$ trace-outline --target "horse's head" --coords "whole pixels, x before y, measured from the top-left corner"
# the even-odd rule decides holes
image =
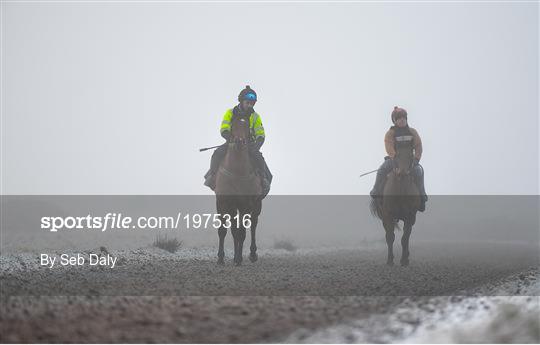
[[[413,165],[414,157],[412,149],[408,148],[402,148],[397,150],[394,160],[395,163],[394,172],[398,178],[405,176],[409,176],[412,170]]]
[[[235,148],[240,149],[247,147],[249,140],[250,133],[249,124],[249,120],[240,117],[233,119],[231,126],[231,136],[229,141]]]

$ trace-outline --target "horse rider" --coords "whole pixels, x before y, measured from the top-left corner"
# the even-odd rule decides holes
[[[250,157],[254,165],[255,170],[262,180],[263,197],[267,195],[269,191],[272,179],[272,175],[260,150],[265,140],[265,132],[260,115],[254,110],[254,106],[257,101],[257,93],[248,85],[238,94],[238,102],[240,103],[233,108],[226,111],[222,119],[220,130],[221,136],[228,141],[216,149],[211,158],[210,168],[205,177],[205,185],[214,190],[216,181],[215,177],[220,164],[224,158],[226,154],[231,134],[231,124],[234,118],[243,118],[249,121],[250,133],[251,138],[248,146]]]
[[[384,138],[385,148],[388,155],[385,160],[378,170],[375,184],[370,193],[371,197],[375,198],[382,195],[383,188],[388,174],[392,171],[395,166],[393,159],[396,156],[396,147],[410,147],[414,150],[413,169],[412,171],[421,197],[421,201],[419,211],[425,211],[425,204],[428,198],[425,191],[424,182],[424,172],[422,167],[419,163],[422,155],[422,142],[418,133],[415,129],[408,126],[407,119],[407,112],[405,109],[395,106],[391,114],[391,119],[394,125],[388,130]]]

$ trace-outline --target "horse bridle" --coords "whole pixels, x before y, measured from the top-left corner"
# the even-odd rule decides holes
[[[231,135],[231,140],[228,142],[232,144],[244,145],[248,145],[249,141],[247,138],[232,137]],[[240,119],[237,121],[247,121],[244,119]]]
[[[230,144],[246,145],[248,144],[248,140],[245,138],[240,138],[236,137],[229,141]]]
[[[406,176],[410,176],[412,171],[414,162],[414,157],[410,162],[408,168],[407,166],[407,170],[403,173],[399,174],[398,171],[398,167],[394,167],[395,174],[398,178]],[[395,158],[400,154],[398,153]]]

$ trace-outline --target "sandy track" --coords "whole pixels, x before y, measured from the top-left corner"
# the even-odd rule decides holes
[[[167,258],[140,260],[141,255],[127,256],[125,264],[113,272],[96,269],[60,269],[56,271],[32,270],[2,270],[1,326],[2,342],[264,342],[280,341],[299,328],[313,330],[353,319],[359,319],[388,312],[405,298],[398,295],[450,295],[483,285],[538,264],[537,250],[505,245],[473,246],[425,245],[414,249],[410,267],[385,267],[385,249],[325,251],[286,255],[265,253],[255,265],[247,262],[241,267],[234,267],[230,262],[224,267],[215,265],[214,261]],[[32,297],[26,295],[69,294],[75,291],[83,296],[50,296]]]

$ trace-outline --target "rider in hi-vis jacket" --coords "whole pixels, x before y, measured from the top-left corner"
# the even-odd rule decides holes
[[[263,197],[268,193],[272,177],[260,150],[265,140],[265,131],[263,126],[261,117],[253,108],[257,100],[257,95],[255,91],[248,86],[240,92],[238,99],[239,104],[233,108],[226,111],[223,117],[220,128],[221,136],[228,141],[216,149],[212,155],[210,169],[205,176],[205,185],[209,187],[213,190],[215,189],[215,176],[219,166],[226,154],[227,150],[227,146],[231,133],[231,124],[234,117],[242,117],[249,121],[251,139],[249,145],[250,156],[254,164],[255,169],[262,179]]]

